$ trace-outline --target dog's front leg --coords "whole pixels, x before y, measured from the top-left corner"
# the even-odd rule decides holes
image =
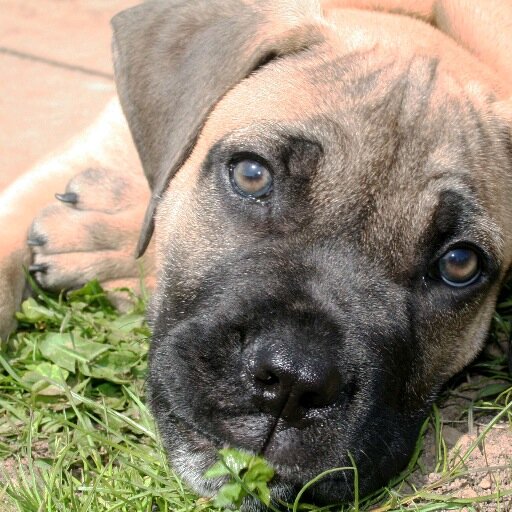
[[[111,271],[101,276],[113,286],[125,284],[127,278],[136,278],[137,264],[133,255],[135,243],[149,193],[123,116],[117,100],[112,100],[94,124],[62,153],[43,162],[21,177],[0,195],[0,223],[2,238],[0,249],[0,337],[4,339],[14,327],[14,312],[20,303],[25,285],[24,267],[31,267],[37,279],[45,286],[52,288],[66,288],[78,285],[85,279],[97,276],[105,266]],[[100,252],[93,244],[106,237],[102,234],[110,228],[117,234],[109,239],[110,245],[118,243],[112,252]],[[129,194],[131,202],[141,206],[130,209],[125,208]],[[121,268],[120,259],[131,268],[128,276]],[[88,194],[70,194],[69,185],[78,187],[77,191]],[[58,202],[54,195],[68,191]]]

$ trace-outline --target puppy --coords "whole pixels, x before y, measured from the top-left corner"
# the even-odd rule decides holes
[[[62,184],[78,171],[59,201],[37,215],[29,234],[34,275],[48,288],[69,288],[96,274],[111,286],[137,276],[138,268],[129,251],[140,220],[143,226],[137,250],[157,276],[149,317],[153,328],[148,386],[149,400],[172,465],[196,492],[210,496],[219,484],[202,478],[219,448],[228,445],[264,455],[277,471],[271,487],[274,498],[290,499],[303,484],[325,469],[351,465],[349,453],[357,464],[361,494],[383,485],[407,463],[420,427],[442,384],[474,358],[485,339],[499,291],[512,264],[512,5],[509,1],[303,0],[174,0],[149,2],[114,17],[114,59],[119,98],[151,191],[142,182],[123,119],[115,100],[91,131],[64,155],[39,167],[32,176]],[[17,225],[0,255],[4,308],[0,316],[5,333],[24,286],[19,262],[29,258],[20,241],[26,234]],[[22,180],[1,199],[3,223],[11,209],[29,219],[45,200]],[[312,488],[307,498],[320,504],[350,499],[354,487],[352,472],[323,479]],[[150,203],[142,222],[141,203],[147,196]]]

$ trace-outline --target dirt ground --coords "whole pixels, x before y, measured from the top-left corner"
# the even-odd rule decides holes
[[[503,512],[512,511],[512,495],[489,502],[477,503],[478,497],[512,489],[512,425],[505,419],[496,423],[483,437],[482,441],[474,446],[469,456],[465,456],[494,417],[493,415],[479,413],[478,410],[472,412],[471,404],[476,398],[479,391],[479,381],[484,381],[480,376],[470,382],[464,382],[449,392],[449,397],[440,407],[442,422],[442,434],[448,454],[446,458],[450,468],[458,465],[463,475],[448,480],[442,477],[442,468],[436,468],[437,454],[439,443],[436,443],[434,429],[430,429],[427,435],[421,461],[427,470],[422,474],[418,471],[409,482],[419,487],[429,486],[433,494],[476,500],[471,504],[476,510],[484,512]],[[489,385],[489,381],[485,380],[485,385]],[[494,384],[501,384],[500,380]]]
[[[468,474],[437,486],[432,491],[437,494],[450,495],[455,497],[475,499],[479,496],[496,493],[500,490],[511,489],[512,485],[512,433],[508,424],[502,423],[492,428],[490,432],[486,435],[484,441],[475,448],[463,466],[469,470]],[[450,451],[449,458],[456,463],[462,459],[461,455],[467,451],[481,433],[482,427],[478,427],[474,433],[461,435]],[[480,511],[507,511],[512,510],[512,497],[508,496],[498,500],[494,503],[487,503],[473,506]],[[432,472],[423,478],[423,485],[436,484],[439,480],[439,473]],[[452,427],[447,436],[461,432]],[[435,444],[431,438],[431,446]],[[435,449],[430,451],[435,453]]]

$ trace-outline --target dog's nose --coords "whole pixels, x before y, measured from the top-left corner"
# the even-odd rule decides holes
[[[258,350],[253,356],[250,366],[255,403],[262,412],[266,412],[297,426],[305,420],[314,418],[316,412],[337,402],[341,395],[344,386],[339,372],[328,358],[311,357],[311,355],[302,354],[298,351],[291,352],[283,348],[268,347]]]

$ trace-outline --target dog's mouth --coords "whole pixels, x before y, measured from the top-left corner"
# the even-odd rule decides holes
[[[366,434],[361,432],[361,447],[354,444],[327,455],[323,448],[325,437],[317,426],[319,441],[311,445],[305,443],[301,434],[290,429],[286,432],[272,433],[265,443],[265,453],[249,448],[246,444],[240,445],[215,435],[210,431],[186,418],[173,415],[169,424],[172,425],[172,441],[166,435],[166,429],[160,424],[161,432],[169,454],[171,464],[177,471],[196,491],[206,495],[215,495],[222,482],[204,479],[204,474],[218,459],[218,450],[226,447],[242,449],[257,455],[262,455],[275,471],[275,475],[269,485],[273,497],[292,504],[298,493],[303,490],[301,502],[327,506],[352,500],[356,492],[365,495],[383,485],[405,465],[415,439],[416,425],[410,430],[401,432],[402,439],[398,443],[381,438],[383,450],[378,455],[367,453]],[[358,488],[355,487],[355,470],[359,478]],[[331,445],[328,450],[335,450],[335,446]],[[349,455],[356,455],[352,460]]]
[[[181,451],[186,450],[189,454],[200,453],[211,464],[217,460],[219,449],[229,447],[239,448],[257,455],[262,455],[275,471],[275,475],[269,483],[272,495],[282,501],[291,503],[304,485],[308,487],[303,494],[303,499],[321,505],[333,504],[337,502],[342,502],[352,499],[354,495],[354,469],[349,457],[339,458],[339,465],[335,468],[324,468],[324,476],[313,471],[311,467],[312,459],[307,465],[296,460],[290,460],[290,453],[293,453],[293,448],[283,443],[275,429],[271,430],[269,435],[263,443],[264,450],[249,450],[247,446],[241,447],[217,436],[206,430],[201,426],[194,424],[188,419],[175,414],[169,413],[169,420],[175,430],[173,434],[181,437]],[[191,485],[207,494],[214,494],[221,483],[205,480],[203,489],[198,488],[198,481],[202,475],[198,472],[194,478],[190,478],[192,465],[190,460],[187,468],[176,466],[172,455],[177,451],[168,445],[172,465]],[[206,461],[200,464],[204,476]],[[308,482],[320,476],[312,486]]]

